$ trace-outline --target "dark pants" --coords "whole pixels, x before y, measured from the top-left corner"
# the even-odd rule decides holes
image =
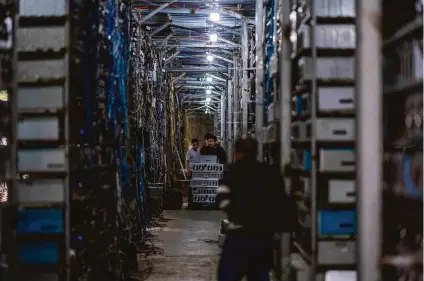
[[[256,238],[237,234],[227,233],[223,247],[221,257],[218,268],[218,281],[240,281],[245,275],[248,281],[269,281],[270,279],[269,275],[272,267],[273,250],[272,249],[272,239]]]

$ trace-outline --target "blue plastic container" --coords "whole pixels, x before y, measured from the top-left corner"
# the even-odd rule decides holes
[[[310,171],[312,168],[312,155],[311,151],[304,151],[303,160],[304,170],[306,171]]]
[[[357,230],[357,219],[356,210],[346,210],[326,211],[319,211],[319,236],[325,236],[348,235],[354,235]]]
[[[59,246],[58,242],[32,242],[34,243],[23,244],[19,246],[18,251],[18,258],[20,263],[26,265],[55,265],[59,264]]]
[[[17,229],[18,234],[33,233],[37,234],[42,233],[49,234],[64,233],[63,211],[60,209],[24,209],[19,212],[19,216],[20,216]]]

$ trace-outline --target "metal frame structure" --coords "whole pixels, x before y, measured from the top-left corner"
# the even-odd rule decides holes
[[[70,6],[57,1],[51,1],[42,5],[22,0],[16,2],[16,7],[14,47],[14,95],[11,100],[13,129],[11,170],[13,174],[11,183],[9,202],[19,216],[18,229],[7,229],[10,237],[14,237],[8,252],[8,276],[13,280],[37,280],[49,275],[56,280],[69,280],[70,251],[69,198],[69,165],[68,161],[69,149],[68,117],[69,79]],[[22,228],[38,211],[40,216],[47,212],[60,214],[60,222],[52,220],[52,227],[57,227],[55,235],[37,228],[42,226],[36,224],[29,228]],[[49,40],[49,34],[46,29],[53,30],[62,36],[64,40]],[[49,17],[58,21],[56,23],[45,24],[42,17]],[[47,246],[41,243],[49,243],[58,244],[57,248],[39,249]],[[57,251],[57,257],[48,256],[45,251]],[[21,270],[26,267],[30,268],[37,267],[37,270]],[[22,19],[33,24],[22,25]],[[33,27],[34,22],[43,25]]]
[[[357,241],[358,253],[357,257],[358,269],[358,280],[373,281],[381,279],[380,266],[375,262],[381,258],[382,233],[381,213],[382,207],[382,187],[383,183],[382,170],[382,138],[383,134],[382,125],[382,92],[382,59],[381,52],[382,42],[380,24],[375,24],[375,20],[381,20],[382,1],[372,0],[358,0],[357,5],[357,40],[356,79],[357,135],[357,182],[358,196],[357,200],[358,216],[358,234]]]
[[[234,139],[247,132],[247,122],[248,116],[244,109],[247,105],[248,97],[248,84],[247,80],[248,60],[241,58],[243,54],[248,52],[248,36],[249,28],[256,23],[253,19],[255,11],[254,7],[255,1],[251,0],[235,0],[219,2],[209,1],[198,2],[190,1],[171,1],[154,0],[150,1],[132,1],[132,5],[135,9],[134,13],[138,13],[140,24],[148,26],[153,30],[150,35],[161,47],[164,53],[172,52],[167,57],[166,71],[186,74],[178,77],[176,85],[185,85],[178,93],[184,106],[189,112],[206,111],[220,116],[219,129],[221,139],[230,150]],[[211,87],[222,96],[218,99],[211,99],[207,103],[205,99],[209,94],[203,95],[198,93],[207,91]],[[221,15],[219,21],[210,17],[213,13]],[[235,89],[229,90],[227,80],[231,76],[231,86]],[[209,37],[212,34],[216,34],[216,41],[212,42]],[[214,86],[218,86],[224,81],[224,86],[217,90]],[[238,103],[239,91],[242,102]],[[227,107],[231,103],[232,111]],[[231,99],[227,95],[231,92]],[[184,99],[188,95],[191,99]],[[226,104],[224,108],[219,104]],[[229,129],[228,122],[232,123]],[[225,123],[227,128],[222,128]],[[231,119],[228,117],[231,111]],[[236,110],[233,115],[232,110]]]

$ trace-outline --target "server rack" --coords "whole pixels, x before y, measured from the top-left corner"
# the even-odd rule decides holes
[[[355,71],[354,64],[355,34],[355,2],[351,0],[332,2],[321,0],[313,1],[294,1],[292,8],[293,73],[292,118],[292,162],[294,175],[291,192],[304,200],[304,211],[298,222],[304,228],[296,234],[294,242],[299,251],[307,253],[310,258],[310,278],[318,278],[332,270],[355,270],[355,238],[356,230],[355,179],[355,125],[354,88]]]
[[[13,177],[12,192],[10,200],[16,220],[14,229],[5,230],[7,236],[13,237],[7,252],[8,276],[11,280],[36,280],[40,278],[47,280],[69,280],[70,251],[69,246],[69,174],[68,151],[69,142],[68,127],[69,72],[70,38],[69,3],[65,1],[15,1],[15,26],[14,57],[16,65],[13,106],[15,132],[12,147],[16,147],[17,177]]]
[[[379,68],[382,78],[382,88],[379,102],[383,119],[382,124],[382,136],[381,145],[383,149],[383,173],[382,221],[381,230],[382,247],[379,251],[381,256],[381,262],[377,274],[384,280],[421,280],[423,276],[423,252],[422,243],[423,227],[422,198],[423,160],[422,156],[423,136],[422,124],[423,108],[423,1],[406,1],[402,3],[388,0],[384,0],[376,9],[380,9],[382,16],[382,29],[375,35],[380,37],[380,42],[382,49],[382,63]],[[360,269],[360,278],[370,273]],[[367,246],[364,241],[362,251]],[[390,20],[396,17],[396,21]]]

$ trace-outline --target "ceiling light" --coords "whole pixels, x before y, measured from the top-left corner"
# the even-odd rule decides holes
[[[207,60],[211,62],[213,61],[214,57],[211,55],[207,55]]]
[[[206,81],[208,82],[212,82],[212,77],[206,77]]]
[[[211,100],[211,98],[209,97],[207,98],[206,99],[206,103],[209,103]]]
[[[211,35],[210,33],[210,41],[212,42],[216,42],[218,39],[218,35],[216,33],[212,33]]]
[[[210,16],[210,20],[216,22],[220,20],[220,14],[218,13],[210,13],[209,18]]]
[[[209,89],[207,89],[206,92],[206,94],[211,94],[211,90]]]

